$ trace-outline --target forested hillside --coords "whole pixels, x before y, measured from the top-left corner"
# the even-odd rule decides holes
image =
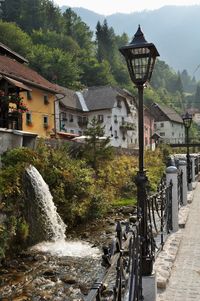
[[[108,24],[114,28],[116,34],[121,34],[125,31],[131,39],[139,23],[144,31],[148,40],[152,40],[158,47],[162,60],[164,60],[176,70],[180,70],[182,72],[185,68],[191,76],[195,75],[200,80],[200,37],[198,30],[200,23],[199,14],[200,16],[200,5],[194,5],[178,5],[164,6],[159,9],[151,10],[146,10],[138,12],[122,13],[117,13],[106,16]],[[105,16],[86,9],[82,7],[74,7],[73,9],[92,30],[95,30],[96,24],[99,20],[102,22]],[[64,6],[60,8],[64,11],[68,7]]]
[[[119,35],[115,33],[113,28],[108,26],[107,21],[97,22],[94,34],[89,28],[74,11],[68,9],[63,12],[50,0],[20,0],[16,2],[15,0],[6,0],[2,5],[0,27],[1,42],[5,44],[28,59],[30,66],[51,81],[72,89],[80,89],[85,86],[112,85],[116,85],[136,93],[130,80],[125,63],[117,48],[128,42],[128,37],[126,33]],[[155,71],[151,82],[152,88],[146,89],[145,96],[146,103],[153,101],[162,102],[174,107],[180,112],[183,112],[187,106],[191,106],[192,102],[197,108],[200,107],[200,100],[198,96],[200,88],[197,84],[195,79],[190,77],[186,70],[178,74],[173,70],[163,61],[158,61],[156,65]]]

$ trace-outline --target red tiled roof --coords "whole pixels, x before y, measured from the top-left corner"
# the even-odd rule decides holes
[[[35,71],[24,64],[22,64],[13,59],[6,56],[1,56],[0,54],[0,74],[5,75],[6,75],[12,78],[20,81],[28,85],[37,87],[38,88],[54,93],[61,93],[60,88],[56,85],[50,82],[44,78]]]

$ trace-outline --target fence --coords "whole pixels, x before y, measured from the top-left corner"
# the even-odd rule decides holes
[[[104,286],[105,282],[109,283],[109,291],[112,291],[112,297],[109,297],[109,300],[114,300],[118,301],[122,300],[135,301],[143,301],[142,290],[141,257],[141,249],[142,243],[140,234],[141,218],[140,214],[136,213],[123,227],[118,221],[116,229],[116,238],[108,247],[104,247],[103,261],[103,265],[107,267],[106,271],[102,278],[97,282],[93,286],[85,301],[94,301],[106,300],[106,290]],[[167,186],[166,176],[163,176],[156,193],[147,198],[148,222],[148,227],[147,231],[149,240],[151,245],[151,250],[154,260],[156,252],[162,248],[166,236],[172,229],[172,180]]]
[[[105,274],[93,287],[85,300],[90,301],[110,300],[119,301],[125,300],[128,301],[143,301],[143,279],[141,271],[142,247],[143,242],[140,234],[141,220],[140,211],[128,220],[124,227],[118,222],[116,230],[116,237],[109,247],[104,248],[103,263],[107,266]],[[147,231],[148,247],[150,251],[150,255],[155,259],[157,254],[162,248],[168,235],[172,232],[177,231],[179,227],[178,222],[178,210],[183,206],[187,204],[187,169],[186,162],[183,157],[178,160],[170,161],[175,164],[166,168],[166,175],[163,176],[158,186],[156,193],[146,198],[147,206]],[[192,168],[194,175],[199,175],[200,157],[198,154],[192,162]],[[109,284],[112,297],[106,298],[105,294],[106,290],[104,286],[105,281]]]

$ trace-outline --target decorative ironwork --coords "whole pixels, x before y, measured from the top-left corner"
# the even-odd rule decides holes
[[[102,257],[103,259],[103,264],[106,268],[106,272],[100,281],[94,284],[85,301],[102,301],[106,300],[106,289],[104,285],[105,282],[109,283],[110,290],[112,291],[112,297],[108,300],[120,301],[124,300],[133,301],[143,301],[142,290],[142,258],[143,242],[140,229],[142,220],[142,214],[138,211],[135,216],[131,217],[130,220],[123,225],[119,222],[117,223],[116,232],[116,237],[109,246],[103,248],[104,253]],[[163,246],[165,237],[172,229],[172,180],[167,186],[166,181],[166,176],[163,176],[159,185],[156,193],[146,198],[147,206],[147,237],[148,255],[152,263],[155,259],[156,249],[160,249],[158,246],[158,239],[160,236],[160,246]]]
[[[148,216],[149,226],[149,230],[151,234],[151,248],[154,253],[156,248],[159,250],[161,245],[161,249],[164,243],[165,237],[172,229],[172,182],[170,182],[168,186],[166,183],[166,176],[164,175],[160,182],[158,186],[157,192],[151,196],[147,197]]]

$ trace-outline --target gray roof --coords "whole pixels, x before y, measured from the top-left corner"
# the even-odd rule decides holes
[[[63,94],[57,94],[57,98],[60,99],[60,103],[66,107],[72,109],[81,110],[82,112],[82,107],[80,103],[79,99],[75,91],[72,90],[67,88],[61,87],[59,87],[61,90]],[[64,98],[63,96],[64,93]]]
[[[179,123],[183,123],[183,121],[181,117],[175,110],[171,108],[166,106],[166,105],[156,103],[156,107],[154,107],[153,111],[156,121],[165,121],[167,120]]]
[[[112,109],[116,101],[116,97],[119,96],[125,97],[123,98],[126,99],[125,96],[126,92],[119,88],[114,87],[110,86],[102,86],[98,87],[91,87],[87,89],[83,90],[83,96],[84,98],[89,111],[99,110]]]

